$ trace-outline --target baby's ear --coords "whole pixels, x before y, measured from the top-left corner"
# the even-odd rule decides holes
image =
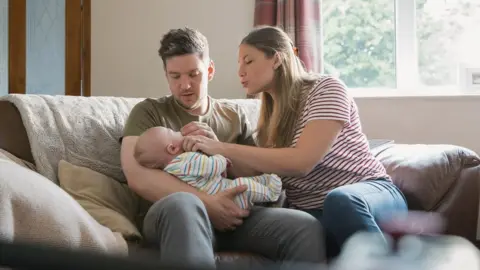
[[[167,152],[172,155],[175,155],[180,153],[181,151],[182,150],[180,145],[168,144],[167,147]]]

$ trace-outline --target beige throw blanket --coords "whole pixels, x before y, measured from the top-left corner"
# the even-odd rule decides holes
[[[85,97],[63,96],[33,95],[20,95],[12,94],[0,98],[12,102],[19,110],[28,136],[36,166],[39,173],[58,184],[57,173],[58,162],[62,159],[76,165],[86,167],[120,181],[125,182],[120,163],[120,140],[125,122],[133,106],[144,99],[112,97]]]

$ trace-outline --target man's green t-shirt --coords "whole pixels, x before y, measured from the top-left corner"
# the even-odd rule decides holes
[[[150,128],[158,126],[163,126],[178,131],[185,125],[193,121],[205,123],[210,126],[220,141],[230,143],[235,143],[247,145],[256,145],[253,136],[253,129],[250,124],[244,111],[239,105],[232,102],[224,101],[220,101],[209,97],[209,105],[207,113],[201,116],[196,116],[192,115],[183,109],[176,101],[173,96],[169,95],[158,99],[153,99],[149,98],[137,104],[132,110],[128,118],[124,128],[123,137],[132,136],[139,136],[145,131]]]
[[[210,126],[220,141],[230,143],[235,143],[247,145],[255,145],[255,141],[253,138],[253,130],[244,111],[239,105],[232,102],[219,101],[209,97],[209,105],[207,113],[201,116],[194,116],[184,110],[175,100],[172,96],[166,96],[158,99],[154,99],[148,98],[134,106],[129,116],[125,125],[122,137],[135,136],[139,136],[148,129],[157,126],[163,126],[178,131],[187,124],[193,121],[205,123]],[[143,222],[143,218],[152,203],[140,198],[139,214],[136,219],[136,223],[141,229]]]

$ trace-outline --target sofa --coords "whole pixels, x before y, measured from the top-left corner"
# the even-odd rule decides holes
[[[9,154],[11,158],[24,164],[30,164],[29,170],[40,169],[39,164],[44,162],[33,149],[40,149],[36,140],[46,132],[44,126],[54,125],[66,129],[75,130],[77,143],[53,133],[46,137],[56,137],[49,140],[46,147],[59,155],[55,160],[49,159],[54,169],[48,170],[38,170],[38,178],[48,179],[60,186],[58,179],[52,180],[51,172],[60,174],[62,166],[69,164],[77,169],[69,175],[73,184],[83,181],[91,181],[93,174],[105,176],[102,181],[115,181],[125,186],[125,180],[114,173],[108,174],[105,170],[111,167],[120,168],[118,139],[121,135],[121,126],[125,121],[129,111],[140,99],[135,99],[108,97],[67,97],[11,95],[0,100],[0,149]],[[376,157],[383,163],[394,182],[405,194],[410,209],[437,213],[442,215],[446,221],[445,233],[466,238],[474,244],[480,246],[477,236],[477,226],[479,213],[480,159],[476,153],[464,147],[446,144],[441,145],[389,143],[372,149]],[[101,166],[86,162],[77,156],[85,149],[93,151],[106,145],[113,149],[109,156],[113,157],[111,163],[100,159]],[[138,242],[141,237],[134,227],[115,228],[115,225],[102,220],[104,214],[93,217],[101,224],[114,231],[120,231],[128,244]],[[229,100],[244,107],[252,124],[256,123],[259,100]],[[96,137],[89,141],[77,138],[89,137],[93,131],[102,129],[101,134],[110,134],[108,140]],[[84,202],[86,198],[67,190],[89,213],[93,206]],[[130,210],[124,208],[117,210],[113,205],[109,211],[130,213],[139,207],[136,203]],[[81,177],[81,166],[89,167],[89,177]],[[218,259],[230,259],[240,254],[219,254]],[[129,215],[128,219],[134,224],[138,224],[135,216]],[[35,121],[27,119],[29,115],[33,117],[37,117]],[[27,121],[33,127],[25,128]],[[123,189],[124,194],[130,192]],[[111,103],[113,109],[109,112]]]

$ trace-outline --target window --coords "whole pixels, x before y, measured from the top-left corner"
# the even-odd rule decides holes
[[[322,8],[324,43],[324,68],[326,73],[338,76],[351,88],[387,88],[394,89],[445,88],[458,85],[457,75],[460,67],[467,65],[475,65],[480,68],[480,36],[478,28],[480,24],[480,0],[323,0]]]

